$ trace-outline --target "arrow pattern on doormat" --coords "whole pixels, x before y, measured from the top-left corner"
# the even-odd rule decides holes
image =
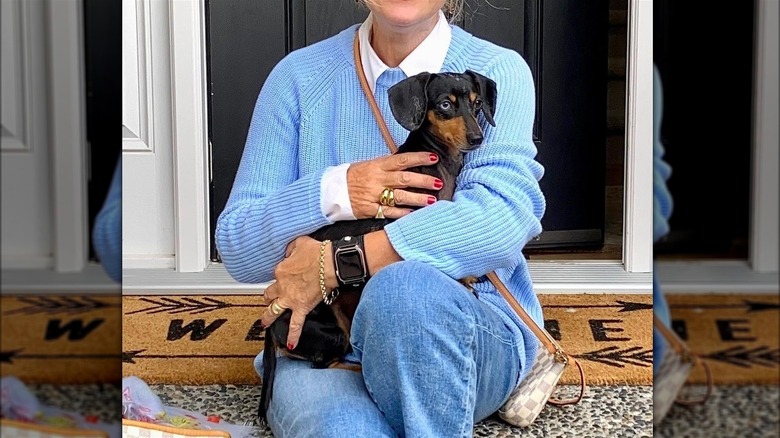
[[[743,303],[725,304],[702,304],[686,303],[670,304],[670,308],[675,309],[728,309],[732,308],[739,309],[744,309],[749,313],[770,310],[780,310],[780,303],[761,302],[748,300],[743,300]]]
[[[652,309],[654,304],[650,303],[641,303],[618,300],[617,299],[616,304],[585,305],[544,305],[544,309],[551,308],[561,308],[565,309],[570,308],[619,308],[618,312],[627,312]]]
[[[207,297],[198,298],[184,297],[177,299],[165,297],[161,297],[156,299],[148,298],[140,298],[139,300],[149,304],[151,306],[125,313],[126,315],[141,314],[150,314],[167,313],[172,315],[188,313],[191,315],[201,314],[228,308],[260,308],[266,306],[263,304],[240,304],[230,303]]]
[[[767,346],[761,346],[749,349],[745,346],[741,345],[703,355],[702,357],[726,363],[744,368],[749,368],[755,365],[767,367],[777,367],[780,363],[780,349],[771,349]]]
[[[142,354],[147,350],[134,350],[132,351],[127,351],[122,353],[122,362],[134,364],[137,359],[254,359],[256,355],[198,355],[193,354],[177,355]]]
[[[653,353],[652,349],[644,349],[640,346],[630,347],[622,350],[617,346],[610,346],[601,349],[581,354],[573,355],[575,357],[619,368],[625,368],[625,365],[632,365],[642,367],[647,367],[652,365],[653,361]]]
[[[89,297],[19,297],[17,301],[27,304],[27,306],[22,307],[4,312],[5,315],[24,314],[24,315],[43,314],[56,314],[60,313],[71,314],[75,314],[84,313],[100,309],[117,308],[121,307],[121,303],[109,303]]]
[[[42,359],[46,360],[61,359],[111,359],[115,360],[120,357],[116,354],[24,354],[22,349],[7,351],[0,352],[0,363],[12,363],[16,360],[23,359]]]

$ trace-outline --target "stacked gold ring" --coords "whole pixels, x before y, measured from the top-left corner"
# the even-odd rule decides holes
[[[284,310],[277,302],[277,300],[275,300],[271,303],[270,307],[271,311],[274,315],[280,315]]]
[[[383,206],[387,206],[394,207],[395,205],[394,191],[390,188],[385,188],[382,193],[380,197],[379,204]]]

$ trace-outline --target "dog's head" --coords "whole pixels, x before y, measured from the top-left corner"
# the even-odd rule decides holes
[[[494,81],[480,74],[468,70],[464,73],[442,73],[436,74],[422,73],[403,80],[389,89],[389,103],[394,117],[403,127],[410,131],[425,129],[455,153],[467,152],[480,146],[483,140],[483,134],[476,117],[481,111],[489,125],[496,126],[493,118],[496,99],[496,85]]]

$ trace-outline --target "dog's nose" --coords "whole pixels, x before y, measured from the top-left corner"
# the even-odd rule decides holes
[[[471,135],[467,137],[467,140],[470,146],[477,146],[481,144],[483,140],[483,136],[479,134],[475,135]]]

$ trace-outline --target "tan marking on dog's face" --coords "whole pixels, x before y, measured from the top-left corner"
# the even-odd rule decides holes
[[[433,110],[427,112],[427,119],[431,125],[431,133],[445,143],[450,149],[453,155],[459,153],[460,149],[467,147],[465,119],[461,116],[445,120],[439,118]]]
[[[451,102],[451,103],[455,104],[457,101],[457,99],[455,95],[450,94],[448,97],[448,98]]]
[[[469,94],[469,99],[472,104],[475,102],[478,96],[479,95],[475,92],[471,91]]]

